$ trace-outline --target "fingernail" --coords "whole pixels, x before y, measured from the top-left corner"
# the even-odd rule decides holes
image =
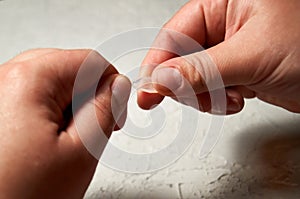
[[[241,108],[239,101],[235,98],[230,98],[230,100],[228,104],[227,109],[229,111],[235,112],[240,110]]]
[[[183,79],[180,73],[177,69],[169,67],[165,67],[163,68],[159,68],[153,71],[152,75],[152,79],[154,83],[158,84],[167,88],[172,91],[175,91],[182,85]]]
[[[133,82],[133,88],[134,88],[141,91],[149,93],[157,93],[157,92],[154,88],[153,86],[151,77],[143,77],[138,79],[134,81]]]
[[[129,80],[125,76],[121,75],[117,76],[119,77],[116,77],[111,87],[112,91],[112,95],[113,99],[117,102],[118,106],[122,107],[127,104],[127,100],[128,101],[131,89],[131,84]],[[123,111],[122,109],[121,111]]]

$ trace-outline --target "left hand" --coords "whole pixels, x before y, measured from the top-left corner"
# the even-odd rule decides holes
[[[73,86],[78,71],[82,63],[88,55],[92,54],[91,68],[96,67],[105,67],[106,61],[97,53],[90,50],[73,50],[39,49],[25,52],[4,64],[0,68],[0,91],[1,95],[0,104],[0,132],[1,136],[0,143],[0,180],[0,198],[82,198],[90,182],[97,164],[97,161],[84,147],[80,139],[72,117],[68,114],[68,108],[72,102]],[[82,105],[82,109],[92,105],[95,109],[99,124],[106,135],[110,135],[116,123],[112,115],[111,104],[112,95],[123,99],[118,108],[119,116],[125,110],[130,90],[130,83],[128,79],[121,75],[110,65],[102,75],[95,98]],[[88,82],[82,85],[81,92],[85,92],[90,86]],[[78,117],[84,111],[78,110]],[[90,127],[87,131],[92,131]]]

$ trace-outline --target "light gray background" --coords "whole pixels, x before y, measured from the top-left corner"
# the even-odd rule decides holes
[[[97,171],[87,193],[85,198],[144,198],[148,199],[179,198],[284,198],[300,198],[300,116],[266,104],[255,99],[246,101],[246,106],[241,113],[226,118],[223,135],[213,152],[206,159],[198,159],[197,154],[200,141],[196,139],[194,144],[181,159],[169,167],[153,173],[143,174],[128,174],[114,171],[101,165],[98,166]],[[150,0],[87,0],[83,1],[75,0],[64,1],[60,0],[29,0],[25,1],[9,0],[0,1],[0,64],[8,59],[27,49],[43,47],[73,48],[93,48],[115,34],[135,28],[144,27],[160,27],[187,1],[183,0]],[[135,61],[124,59],[122,64],[130,64]],[[203,113],[203,117],[209,119],[209,115]],[[138,55],[137,60],[142,59]]]

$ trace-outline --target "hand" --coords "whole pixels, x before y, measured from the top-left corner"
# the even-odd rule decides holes
[[[96,114],[100,125],[106,135],[110,135],[116,123],[112,115],[111,98],[123,97],[115,111],[117,115],[122,115],[125,110],[130,90],[130,83],[128,79],[118,74],[111,65],[105,70],[106,61],[97,53],[90,50],[74,50],[40,49],[26,52],[4,64],[0,68],[0,91],[1,95],[0,118],[1,127],[0,152],[0,198],[82,198],[84,193],[88,186],[97,164],[97,160],[88,152],[82,143],[74,123],[74,118],[69,114],[69,108],[72,102],[72,95],[82,95],[93,84],[99,82],[93,82],[88,79],[82,80],[79,88],[73,94],[73,87],[76,76],[82,63],[89,54],[90,59],[85,72],[88,77],[92,76],[94,69],[100,68],[103,72],[97,91],[95,99],[88,99],[78,110],[74,117],[80,118],[87,107],[96,107]],[[91,127],[84,129],[89,133],[95,129]]]
[[[225,84],[227,96],[227,114],[235,113],[242,110],[244,103],[244,98],[250,98],[257,97],[262,100],[294,112],[300,112],[300,85],[299,81],[300,73],[300,11],[300,0],[285,1],[277,0],[272,1],[264,0],[257,1],[239,0],[222,0],[218,1],[204,0],[191,0],[175,14],[173,18],[164,25],[164,27],[184,34],[192,38],[206,48],[206,52],[216,65]],[[173,96],[172,92],[159,84],[166,85],[180,93],[185,87],[182,83],[180,74],[187,79],[197,95],[201,111],[210,111],[210,100],[204,80],[208,73],[199,73],[194,67],[199,67],[203,71],[207,71],[210,67],[203,64],[204,55],[203,51],[180,57],[166,51],[150,49],[142,64],[140,75],[145,76],[151,75],[152,81],[157,83],[155,87],[159,94],[151,94],[140,91],[138,95],[138,102],[141,108],[147,109],[160,102],[164,96]],[[166,37],[166,34],[159,33],[156,40],[164,40],[164,44],[174,45],[174,39]],[[217,74],[209,74],[213,80]],[[188,53],[194,49],[186,49]]]

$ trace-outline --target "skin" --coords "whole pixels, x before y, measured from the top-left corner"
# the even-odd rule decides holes
[[[38,49],[25,52],[4,64],[0,68],[0,91],[1,95],[0,118],[1,124],[0,131],[1,135],[0,142],[0,198],[81,198],[90,183],[98,161],[87,151],[80,139],[72,116],[68,110],[72,102],[72,95],[80,95],[86,92],[94,82],[83,81],[80,88],[73,93],[74,82],[78,71],[83,61],[93,51],[87,50]],[[211,1],[207,0],[193,0],[186,4],[164,27],[183,33],[191,37],[207,48],[206,52],[216,64],[223,78],[227,93],[228,114],[239,112],[243,106],[243,98],[255,97],[295,112],[300,112],[300,85],[297,79],[300,75],[299,62],[299,42],[300,2],[296,0],[285,1],[277,0],[270,1],[222,0]],[[209,97],[203,82],[203,75],[196,72],[191,65],[200,63],[199,67],[206,68],[201,64],[202,54],[197,52],[185,57],[177,57],[173,54],[151,49],[145,59],[143,65],[150,65],[154,67],[143,68],[141,76],[152,74],[153,80],[158,80],[155,74],[159,68],[168,67],[176,68],[190,83],[197,94],[198,99],[203,111],[210,111]],[[77,118],[89,104],[95,107],[97,119],[105,134],[109,136],[117,123],[112,115],[111,102],[113,91],[116,87],[115,80],[121,78],[113,66],[109,66],[102,75],[97,91],[95,99],[87,99],[73,116]],[[164,96],[174,97],[168,89],[155,84],[156,89],[161,95],[139,92],[138,104],[142,107],[147,109],[160,102]],[[122,97],[123,104],[119,104],[117,115],[123,118],[126,112],[126,97]],[[94,53],[95,59],[91,64],[95,67],[102,67],[105,62],[101,56]],[[129,85],[123,88],[129,95],[130,87],[130,82],[123,77],[122,85]],[[159,66],[154,66],[158,63],[163,63]],[[95,129],[85,129],[90,132]]]
[[[256,97],[266,102],[279,106],[296,113],[300,113],[300,86],[299,82],[300,72],[300,1],[296,0],[285,1],[277,0],[262,0],[258,1],[244,0],[191,0],[185,5],[166,23],[164,27],[187,35],[205,47],[205,51],[216,65],[223,79],[227,95],[227,114],[237,113],[242,110],[244,103],[244,98],[251,98]],[[140,76],[151,76],[155,88],[159,94],[151,94],[141,91],[138,95],[138,103],[141,108],[148,109],[154,105],[160,103],[164,96],[170,96],[174,98],[174,93],[162,85],[167,81],[172,89],[175,81],[169,73],[163,74],[160,69],[170,68],[177,69],[193,88],[197,97],[201,111],[209,112],[211,108],[209,94],[204,79],[209,67],[203,63],[203,52],[199,52],[191,50],[186,56],[179,57],[171,53],[153,48],[147,54],[142,64]],[[165,36],[162,31],[157,37],[155,42],[164,41],[164,46],[174,46],[174,38]],[[176,93],[183,93],[186,87],[182,84]],[[200,68],[205,73],[199,73],[194,67]],[[217,75],[213,74],[211,78],[215,79]]]
[[[89,50],[36,49],[21,54],[0,67],[0,77],[1,81],[0,88],[1,97],[0,116],[1,125],[0,152],[0,198],[82,198],[92,178],[98,161],[86,150],[79,137],[72,114],[68,114],[68,108],[72,102],[73,87],[76,75],[82,63],[88,55],[94,54],[94,60],[91,64],[91,68],[96,67],[104,67],[105,60],[98,54]],[[83,113],[84,108],[90,105],[95,108],[98,122],[106,135],[110,135],[116,123],[112,114],[111,105],[112,89],[115,85],[114,80],[121,75],[110,65],[102,75],[98,88],[95,99],[87,99],[78,110],[77,116]],[[75,95],[86,91],[92,84],[84,82]],[[130,91],[130,81],[125,78],[127,87],[123,87],[124,93]],[[125,111],[126,103],[117,108]],[[85,130],[91,131],[91,128]],[[124,99],[127,97],[125,93]],[[83,81],[88,82],[88,79]]]

